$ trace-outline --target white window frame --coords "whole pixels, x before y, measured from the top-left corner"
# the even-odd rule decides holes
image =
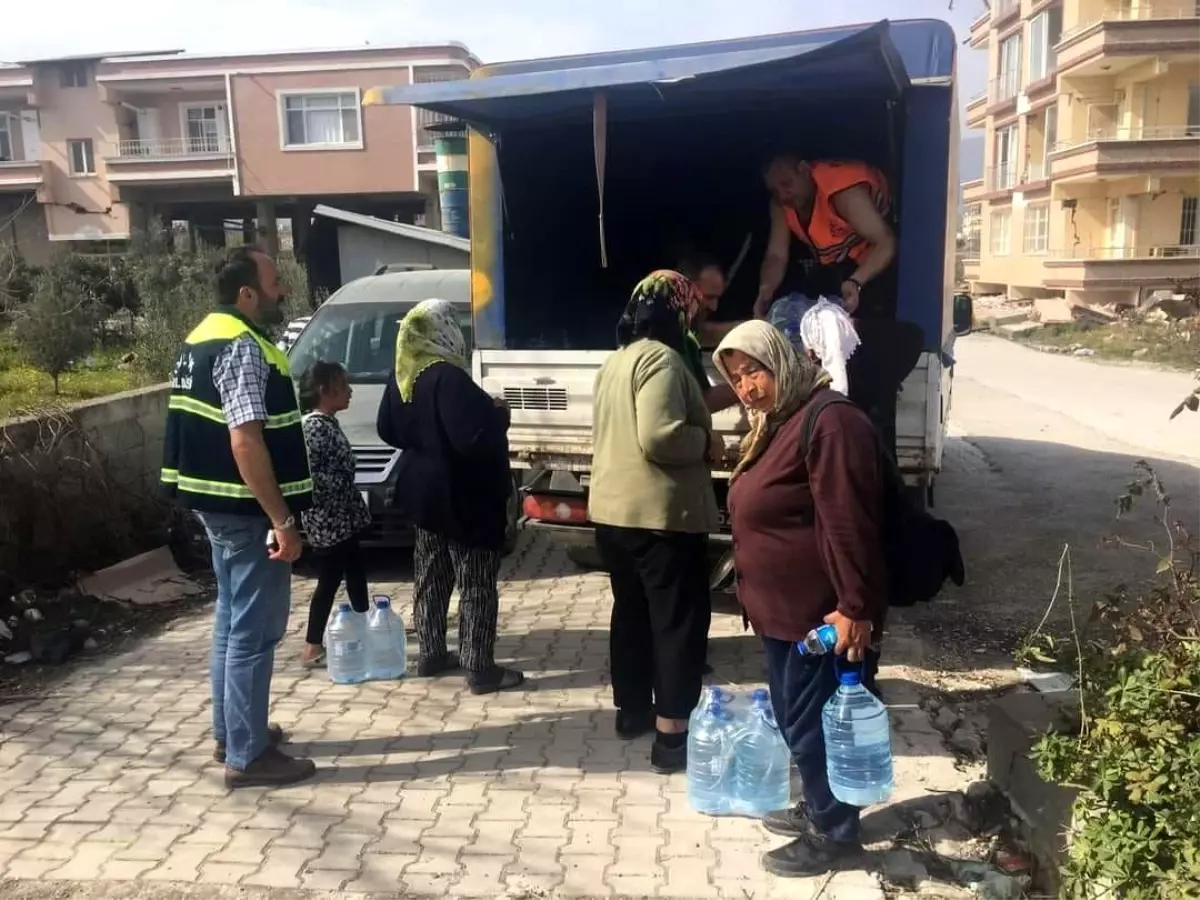
[[[67,139],[67,152],[69,172],[72,177],[90,177],[96,174],[94,143],[92,139]],[[83,168],[76,168],[75,149],[77,145],[81,147]]]
[[[1047,178],[1049,175],[1049,156],[1055,152],[1055,146],[1058,141],[1058,102],[1053,102],[1045,108],[1043,123],[1044,150],[1043,157],[1045,161]]]
[[[226,152],[228,148],[227,121],[224,104],[216,100],[208,102],[191,102],[184,104],[180,104],[179,110],[180,122],[180,133],[184,149],[190,153],[219,153]],[[193,150],[191,144],[192,139],[189,134],[188,128],[189,122],[189,113],[193,110],[213,110],[216,129],[218,147],[212,151],[204,149]]]
[[[276,101],[280,142],[280,149],[289,152],[340,150],[362,150],[364,146],[364,131],[362,97],[362,90],[357,87],[332,87],[322,88],[276,91]],[[287,117],[286,102],[288,98],[337,95],[348,95],[354,96],[358,135],[357,141],[326,143],[310,143],[292,144],[288,142]],[[339,106],[339,110],[345,109]]]
[[[1021,79],[1022,59],[1022,33],[1018,31],[1001,42],[999,49],[998,93],[997,101],[1003,102],[1016,97],[1020,92],[1022,85]]]
[[[1048,253],[1050,214],[1050,204],[1046,203],[1028,204],[1024,210],[1023,233],[1023,249],[1025,254],[1032,255],[1044,255]]]
[[[989,233],[989,241],[988,245],[991,255],[995,257],[1008,257],[1011,252],[1011,234],[1012,212],[1011,208],[997,209],[990,212]],[[997,239],[999,229],[997,225],[1001,220],[1004,224],[1003,231],[1004,239],[1002,246]]]
[[[12,123],[16,118],[6,112],[0,112],[0,134],[2,134],[7,142],[7,151],[0,147],[0,162],[6,159],[16,161],[15,148],[15,142],[13,138],[13,128]]]
[[[1013,187],[1017,181],[1018,154],[1019,148],[1018,144],[1019,136],[1018,126],[1016,122],[997,130],[994,134],[994,148],[995,156],[993,164],[993,168],[996,173],[996,181],[994,186],[995,190],[1005,190]],[[1001,148],[1002,144],[1006,151],[1002,159]],[[1002,165],[1006,167],[1002,173]],[[1002,141],[1002,137],[1008,139]]]

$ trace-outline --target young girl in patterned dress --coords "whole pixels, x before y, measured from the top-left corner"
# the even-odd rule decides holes
[[[337,590],[343,581],[355,612],[367,613],[369,602],[365,566],[358,535],[371,523],[370,514],[355,484],[355,458],[350,444],[336,419],[336,414],[348,407],[352,391],[345,369],[336,362],[317,361],[300,378],[299,396],[301,408],[307,411],[302,422],[314,487],[312,508],[302,514],[304,530],[316,560],[318,583],[310,601],[306,640],[301,660],[308,667],[320,665],[324,659],[323,636]]]

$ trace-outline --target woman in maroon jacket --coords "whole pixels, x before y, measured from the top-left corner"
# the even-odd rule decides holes
[[[729,496],[739,600],[765,649],[773,707],[804,784],[804,804],[769,814],[762,821],[769,831],[795,840],[764,855],[764,866],[775,875],[798,877],[825,873],[861,851],[858,809],[835,800],[828,784],[820,711],[838,687],[834,656],[799,656],[794,644],[824,622],[836,626],[839,653],[852,662],[866,662],[874,623],[881,623],[886,604],[886,571],[881,540],[883,471],[874,427],[864,412],[847,402],[823,407],[813,424],[809,446],[803,447],[807,406],[829,389],[829,375],[795,350],[777,330],[762,321],[751,321],[733,329],[717,349],[715,363],[748,411],[751,427],[732,478]]]

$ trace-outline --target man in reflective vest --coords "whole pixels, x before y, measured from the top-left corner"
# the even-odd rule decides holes
[[[218,306],[189,334],[175,364],[171,385],[161,480],[164,493],[197,514],[209,535],[218,587],[211,659],[215,760],[224,763],[227,787],[284,785],[310,777],[316,769],[312,761],[289,757],[278,749],[284,733],[268,723],[269,695],[275,648],[285,632],[290,606],[291,564],[302,552],[296,519],[312,503],[312,486],[297,400],[286,357],[260,329],[282,321],[281,303],[287,296],[271,258],[252,248],[231,250],[216,267]]]

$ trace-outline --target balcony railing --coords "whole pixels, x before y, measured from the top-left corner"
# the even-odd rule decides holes
[[[1061,152],[1092,143],[1114,142],[1179,140],[1200,138],[1200,125],[1178,125],[1174,126],[1153,126],[1109,127],[1093,129],[1081,138],[1059,140],[1055,144],[1052,152]]]
[[[1200,258],[1200,244],[1188,245],[1158,245],[1137,247],[1125,246],[1079,246],[1048,251],[1051,257],[1069,260],[1118,260]]]
[[[985,186],[988,191],[995,191],[1011,189],[1016,183],[1017,167],[1014,161],[994,166],[987,170],[985,180]]]
[[[200,138],[140,139],[119,141],[117,158],[154,159],[169,159],[185,157],[230,155],[232,152],[229,140],[223,137],[211,136]]]
[[[1194,3],[1165,3],[1150,5],[1140,5],[1136,8],[1117,5],[1108,6],[1097,16],[1093,16],[1070,29],[1064,30],[1060,37],[1058,46],[1101,23],[1115,22],[1173,19],[1191,19],[1200,18],[1200,8]]]
[[[1045,180],[1047,176],[1047,166],[1044,160],[1028,162],[1022,174],[1021,182],[1025,184],[1029,184],[1039,182]]]
[[[1020,91],[1021,85],[1019,72],[1011,71],[989,81],[988,94],[988,102],[992,104],[1007,102],[1015,99]]]

